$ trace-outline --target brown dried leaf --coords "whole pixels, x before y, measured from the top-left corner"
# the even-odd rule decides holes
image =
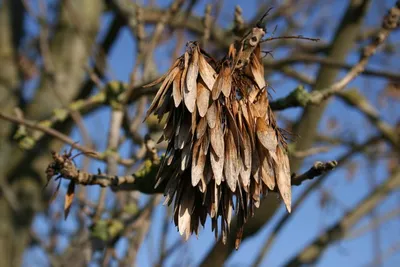
[[[194,201],[194,199],[190,193],[190,190],[183,191],[183,195],[180,202],[179,208],[178,223],[178,227],[180,235],[184,235],[185,241],[189,238],[191,230],[190,224],[191,220],[191,212],[193,207]]]
[[[233,204],[232,197],[226,197],[225,200],[225,204],[227,208],[226,215],[227,227],[228,233],[230,230],[230,223],[232,218]]]
[[[211,189],[211,207],[210,214],[211,218],[215,218],[218,213],[219,203],[220,195],[220,191],[219,187],[216,182],[210,187]],[[213,229],[217,228],[215,227],[217,226],[213,224]]]
[[[245,166],[243,162],[243,159],[240,159],[238,160],[239,164],[239,170],[240,180],[242,184],[242,185],[246,192],[248,191],[248,189],[250,182],[251,168]]]
[[[222,88],[224,80],[222,71],[220,72],[217,77],[212,89],[212,98],[213,100],[217,100],[219,98]]]
[[[268,155],[263,155],[262,158],[260,157],[262,159],[261,174],[262,181],[264,182],[271,191],[274,190],[275,186],[275,176],[271,165],[267,156]],[[260,154],[262,153],[264,152],[260,152]]]
[[[179,127],[179,131],[176,131],[176,135],[177,133],[175,140],[175,149],[182,149],[189,140],[190,134],[190,128],[191,126],[190,121],[182,119],[182,120]]]
[[[180,86],[181,85],[180,81],[181,81],[182,72],[180,71],[176,76],[173,82],[173,96],[175,107],[177,107],[179,106],[181,102],[183,97],[182,96],[182,90]]]
[[[166,72],[166,73],[154,81],[150,83],[143,86],[145,88],[151,87],[163,81],[170,73],[171,72]],[[181,58],[178,58],[170,68],[170,70],[175,69],[173,68],[177,67],[180,62]]]
[[[216,73],[215,71],[202,55],[200,53],[199,58],[199,69],[200,75],[202,79],[205,83],[208,89],[211,91],[215,82],[215,77],[214,77]]]
[[[254,206],[257,208],[259,208],[260,202],[260,192],[261,184],[257,183],[253,183],[251,184],[253,189],[252,194],[252,198],[254,202]]]
[[[215,183],[218,185],[220,185],[222,180],[223,174],[224,161],[224,157],[218,157],[214,150],[214,149],[211,148],[210,154],[210,158],[212,170],[214,175]]]
[[[221,127],[221,123],[218,121],[217,120],[216,125],[214,128],[210,129],[210,134],[211,144],[216,154],[219,158],[224,157],[224,152],[225,148],[224,143],[224,136],[223,131]]]
[[[191,115],[191,129],[192,137],[195,133],[195,132],[197,124],[197,112],[195,108],[193,112]]]
[[[254,118],[250,117],[249,110],[250,112],[250,109],[248,105],[241,105],[241,109],[244,120],[246,123],[248,127],[249,130],[248,134],[253,145],[254,143],[254,135],[253,137],[254,129]]]
[[[171,94],[170,90],[168,90],[165,95],[163,95],[158,104],[155,108],[155,114],[156,114],[159,121],[161,121],[166,113],[168,113],[171,106],[170,103],[171,99],[172,101]]]
[[[194,109],[195,111],[196,104],[197,90],[197,86],[196,86],[190,89],[192,90],[190,92],[187,87],[186,85],[184,88],[184,98],[183,96],[184,102],[185,104],[190,113],[193,113]]]
[[[261,168],[260,159],[258,153],[256,150],[253,150],[252,153],[252,160],[251,173],[257,184],[261,183],[260,182],[261,177],[261,173],[260,166]]]
[[[198,140],[194,146],[193,151],[191,175],[192,186],[194,187],[198,184],[200,180],[204,179],[204,171],[206,159],[206,155],[200,151],[200,148],[201,140]]]
[[[199,71],[199,64],[198,66],[199,57],[197,49],[193,49],[193,54],[191,58],[190,65],[189,63],[186,79],[186,83],[188,91],[191,91],[197,87],[197,79]]]
[[[202,83],[198,83],[197,88],[197,106],[200,117],[204,117],[206,114],[208,109],[210,97],[210,92]]]
[[[238,179],[238,169],[237,154],[237,150],[232,132],[228,129],[226,133],[225,143],[226,141],[225,149],[224,170],[225,178],[228,186],[232,192],[236,192],[236,186]]]
[[[289,213],[291,212],[291,179],[289,162],[288,155],[282,151],[283,150],[279,147],[278,147],[276,152],[277,158],[277,160],[275,170],[278,188],[281,196],[284,202]]]
[[[229,124],[229,128],[231,131],[233,135],[235,144],[237,145],[238,149],[242,147],[243,143],[243,140],[242,135],[238,127],[235,119],[233,116],[233,115],[229,109],[228,108],[226,113],[225,111],[226,116],[228,119]]]
[[[266,123],[263,118],[258,118],[256,124],[256,131],[258,139],[260,142],[267,150],[272,151],[276,151],[276,148],[278,144],[278,140],[277,139],[275,130]]]
[[[231,90],[232,79],[231,70],[229,67],[227,67],[223,69],[222,82],[222,87],[221,89],[225,97],[229,97]]]
[[[250,102],[248,104],[248,111],[251,119],[252,118],[256,118],[261,117],[261,114],[259,114],[258,110],[254,104]]]
[[[72,203],[74,198],[75,182],[71,180],[68,187],[67,192],[65,196],[64,211],[64,219],[67,219],[70,209]]]
[[[186,94],[185,96],[185,91],[189,91],[187,90],[186,79],[186,78],[188,70],[189,60],[189,56],[188,52],[185,52],[184,55],[184,68],[182,72],[180,83],[180,85],[181,93],[182,93],[185,104],[186,106],[186,101],[189,101],[190,103],[190,100],[185,100]]]
[[[268,117],[267,117],[269,105],[269,103],[266,92],[261,92],[263,93],[260,93],[259,97],[256,103],[255,104],[258,114],[260,114],[260,117],[267,121]]]
[[[264,68],[262,64],[260,62],[258,57],[254,56],[253,55],[251,62],[251,69],[254,79],[256,83],[260,89],[264,88],[266,85],[264,78]]]
[[[196,138],[199,139],[203,136],[206,131],[207,127],[207,123],[206,118],[202,117],[204,118],[200,118],[199,123],[198,121],[196,132]]]
[[[242,132],[243,140],[243,147],[244,147],[243,151],[243,155],[242,155],[244,166],[248,168],[251,168],[252,162],[252,148],[250,138],[248,134],[246,129],[245,128]]]
[[[155,97],[154,97],[153,101],[148,110],[146,114],[146,120],[150,114],[153,113],[154,109],[159,103],[160,99],[164,96],[169,88],[170,85],[173,81],[179,70],[178,66],[170,71],[168,75],[163,82],[160,88],[157,92]]]
[[[181,154],[181,169],[183,172],[187,168],[191,158],[191,144],[189,141],[184,147]]]
[[[202,141],[201,152],[205,155],[209,154],[208,153],[208,151],[210,143],[210,138],[209,134],[205,134]]]
[[[238,250],[241,243],[242,238],[243,234],[243,227],[240,227],[237,232],[237,235],[235,241],[235,249]]]
[[[169,177],[169,179],[164,192],[165,198],[163,205],[170,205],[177,190],[178,180],[177,178],[173,177]],[[156,185],[156,188],[162,182],[158,181]]]
[[[208,109],[206,116],[209,128],[214,128],[216,124],[217,114],[217,110],[215,102],[213,102]]]

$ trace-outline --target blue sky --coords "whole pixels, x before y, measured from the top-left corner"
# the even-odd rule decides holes
[[[321,209],[319,202],[320,196],[318,192],[313,193],[299,209],[293,214],[292,218],[274,244],[272,249],[263,262],[263,266],[279,266],[292,256],[316,236],[342,216],[345,211],[353,206],[369,192],[367,178],[372,175],[378,182],[387,177],[386,168],[382,167],[385,162],[381,161],[380,165],[369,170],[368,165],[360,156],[354,159],[361,164],[351,180],[347,179],[347,170],[339,169],[333,172],[322,187],[334,194],[341,204],[325,210]],[[362,266],[370,262],[373,257],[372,237],[370,233],[356,239],[342,241],[328,249],[316,266]],[[373,134],[374,130],[358,112],[349,108],[338,100],[333,100],[329,105],[326,114],[319,127],[321,132],[327,132],[328,118],[340,121],[339,129],[334,129],[333,133],[345,136],[354,136],[360,142]],[[129,31],[125,28],[121,32],[108,58],[109,70],[109,78],[127,82],[135,59],[135,44]],[[258,235],[243,242],[239,251],[233,253],[225,266],[246,266],[251,263],[276,222],[285,212],[283,205],[272,221],[261,230]],[[193,266],[200,262],[214,243],[214,235],[208,222],[205,229],[201,231],[199,238],[191,237],[185,250],[180,250],[168,259],[167,266],[172,266],[179,259],[185,258]],[[157,240],[161,234],[161,223],[167,208],[160,205],[153,216],[151,230],[138,255],[138,266],[149,266],[158,250]],[[85,117],[85,124],[99,151],[105,150],[110,110],[103,108]],[[225,1],[218,21],[219,25],[226,27],[231,25],[234,7],[237,3],[242,7],[245,18],[250,18],[255,14],[257,1]],[[369,78],[367,85],[364,79],[358,79],[349,86],[359,88],[375,104],[380,90],[384,85],[383,80]],[[341,19],[337,16],[346,8],[347,1],[328,1],[319,10],[326,13],[327,23],[337,25]],[[400,229],[398,220],[386,223],[381,232],[382,252],[398,238]],[[299,84],[287,79],[282,83],[280,75],[273,75],[272,86],[276,91],[271,93],[274,98],[284,96]],[[171,42],[162,48],[157,50],[155,56],[160,73],[170,66],[169,56],[175,44]],[[332,160],[336,158],[347,150],[342,147],[317,157],[312,157],[305,160],[303,169],[309,168],[315,160]],[[398,192],[387,199],[378,209],[378,213],[387,211],[399,205],[400,196]],[[40,215],[35,219],[34,230],[45,238],[48,234],[48,222]],[[45,266],[46,260],[42,252],[35,248],[26,252],[26,259],[33,256],[38,266]],[[398,106],[385,107],[380,110],[386,120],[393,123],[396,118],[393,114],[400,111]],[[60,227],[68,231],[74,231],[76,227],[72,216],[66,222],[60,220]],[[171,219],[170,230],[168,234],[168,241],[171,245],[179,236]],[[370,12],[366,22],[370,26],[378,26],[380,18]],[[332,34],[327,33],[322,36],[317,36],[312,32],[295,32],[310,37],[319,37],[324,40],[331,40]],[[395,266],[395,263],[400,263],[400,255],[398,254],[385,261],[385,266]],[[399,65],[393,63],[400,58],[397,52],[396,57],[384,59],[394,67],[391,71],[400,71]],[[300,108],[282,112],[285,117],[294,118],[300,114]],[[201,16],[207,1],[200,1],[193,12]],[[92,160],[89,169],[93,172],[98,168],[104,169],[106,165]],[[105,32],[111,19],[111,15],[105,15],[102,20],[102,31]],[[128,248],[126,240],[121,240],[117,246],[119,255]],[[91,199],[97,200],[99,190],[96,186],[89,189]],[[294,199],[305,189],[308,183],[293,189]],[[61,193],[58,200],[50,209],[57,210],[63,209]],[[128,156],[131,143],[126,143],[121,148],[121,154]],[[395,1],[381,1],[375,0],[373,9],[383,2],[387,8]],[[286,57],[285,51],[274,51],[274,59]],[[371,59],[370,67],[379,66],[379,57]],[[75,128],[71,134],[74,140],[80,140],[79,133]],[[305,19],[307,24],[318,16],[313,14]],[[356,55],[350,55],[347,61],[351,63],[357,60]],[[60,249],[67,245],[67,239],[61,238]],[[305,70],[311,75],[315,75],[316,67]],[[170,1],[157,1],[164,7]],[[399,41],[399,33],[391,37]],[[109,201],[113,201],[112,193],[108,193]],[[329,9],[336,11],[330,14]],[[67,188],[64,183],[64,193]],[[144,196],[141,202],[148,198]],[[363,220],[364,225],[369,220]],[[34,25],[31,31],[35,31]]]

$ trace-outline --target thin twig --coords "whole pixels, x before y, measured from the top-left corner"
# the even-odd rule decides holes
[[[400,208],[396,208],[396,209],[390,211],[373,219],[372,219],[371,223],[369,223],[350,232],[346,233],[345,239],[354,239],[359,237],[377,228],[382,224],[400,215]]]
[[[260,266],[263,259],[266,255],[270,249],[275,239],[286,224],[289,220],[291,218],[289,214],[284,214],[275,225],[271,235],[267,238],[258,255],[252,266]],[[292,206],[292,215],[297,211],[299,206],[303,203],[310,193],[315,191],[327,178],[329,176],[329,172],[322,175],[319,179],[313,180],[312,184],[306,188],[304,192],[298,197]],[[369,139],[363,143],[356,145],[348,152],[341,156],[338,161],[338,165],[348,161],[353,155],[362,151],[378,143],[382,137],[376,136]]]
[[[55,152],[52,152],[53,161],[49,165],[46,171],[47,175],[49,179],[56,175],[61,175],[62,178],[73,181],[77,184],[86,185],[100,185],[101,187],[118,186],[125,183],[134,183],[137,178],[133,175],[129,175],[123,176],[99,174],[93,174],[86,172],[80,171],[75,165],[71,156],[65,153],[61,155]]]
[[[298,36],[288,36],[270,37],[265,39],[260,42],[263,43],[275,40],[288,39],[306,40],[309,41],[317,42],[321,39],[318,38],[315,38],[305,37],[301,35],[296,35]]]
[[[90,157],[98,160],[105,161],[106,157],[102,154],[98,152],[96,152],[89,148],[78,144],[73,140],[66,135],[56,130],[42,125],[38,123],[23,119],[20,119],[0,112],[0,118],[17,124],[23,125],[32,129],[44,132],[46,134],[52,136],[61,141],[72,146],[72,147],[85,153]],[[131,166],[135,162],[131,159],[124,159],[118,158],[118,163],[125,166]]]
[[[264,61],[264,67],[271,69],[276,69],[281,70],[283,67],[295,64],[311,64],[315,63],[334,68],[339,68],[345,70],[350,70],[353,68],[354,64],[344,62],[336,60],[329,58],[323,57],[307,54],[294,54],[282,59],[277,60],[273,61]],[[398,72],[392,72],[394,71],[366,68],[360,75],[379,77],[390,79],[396,81],[400,80],[400,76]]]
[[[368,62],[370,57],[375,54],[379,46],[381,46],[389,36],[390,32],[398,27],[400,23],[400,2],[397,2],[395,7],[391,8],[386,16],[384,17],[381,28],[375,37],[370,44],[363,48],[361,53],[359,62],[340,80],[328,88],[313,92],[315,93],[311,99],[311,104],[318,104],[332,95],[336,94],[339,92],[356,77],[363,72]]]
[[[296,185],[297,186],[299,185],[306,180],[309,180],[314,178],[334,169],[336,166],[337,168],[338,162],[336,161],[331,161],[323,163],[318,161],[314,163],[314,164],[309,170],[304,173],[300,175],[292,174],[291,181],[292,185]]]

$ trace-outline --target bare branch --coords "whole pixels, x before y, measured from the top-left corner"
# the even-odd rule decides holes
[[[105,161],[106,159],[105,155],[95,152],[91,149],[87,147],[78,144],[73,140],[66,135],[54,129],[44,126],[39,123],[37,123],[24,119],[17,118],[0,112],[0,119],[1,119],[25,126],[45,133],[48,135],[52,136],[61,141],[72,146],[72,147],[81,151],[85,153],[90,157],[98,160]],[[128,166],[133,165],[134,161],[130,159],[122,159],[118,159],[118,163],[122,165]]]
[[[357,238],[365,234],[370,232],[372,230],[376,229],[381,225],[390,220],[400,215],[400,208],[396,208],[396,209],[390,211],[376,218],[373,218],[371,222],[364,226],[360,227],[359,228],[348,232],[344,238],[347,239],[352,239]]]
[[[338,162],[337,161],[333,161],[325,162],[325,163],[317,161],[314,164],[308,171],[300,175],[292,174],[291,182],[292,184],[297,186],[299,185],[306,180],[309,180],[321,175],[329,171],[334,169],[338,164]]]
[[[310,41],[317,42],[321,39],[317,38],[315,38],[305,37],[301,35],[296,35],[298,36],[287,36],[271,37],[264,39],[261,43],[267,42],[275,40],[290,39],[305,40]]]
[[[270,236],[266,240],[261,250],[253,264],[253,266],[259,266],[262,260],[270,249],[275,239],[279,234],[290,218],[290,214],[284,214],[279,220],[274,227]],[[354,145],[351,150],[340,157],[338,161],[338,166],[346,162],[355,154],[363,151],[370,147],[370,146],[378,144],[381,139],[378,135],[367,140],[361,144]],[[318,188],[329,176],[330,172],[324,174],[318,179],[314,180],[313,183],[308,186],[296,200],[293,205],[293,211],[291,215],[298,210],[298,208],[312,192]]]
[[[282,266],[301,266],[305,264],[315,264],[327,247],[335,241],[342,239],[346,234],[349,229],[350,229],[366,215],[387,197],[389,193],[400,187],[400,168],[396,168],[388,179],[385,182],[376,188],[373,192],[368,194],[361,202],[348,212],[332,226],[316,238],[297,255],[292,258],[285,264]]]

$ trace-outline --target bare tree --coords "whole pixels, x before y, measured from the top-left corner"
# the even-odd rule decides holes
[[[393,240],[394,231],[381,231],[397,222],[400,179],[399,43],[400,3],[393,1],[352,0],[348,1],[249,1],[254,7],[235,7],[228,1],[173,0],[169,2],[113,0],[97,1],[47,1],[3,0],[0,4],[0,205],[0,266],[54,266],[99,264],[170,266],[239,264],[262,266],[267,262],[287,266],[300,266],[322,262],[328,248],[339,248],[349,240],[357,240],[370,235],[371,253],[361,259],[353,254],[349,255],[361,264],[380,266],[399,256],[398,238]],[[292,233],[287,225],[296,225],[296,232],[306,228],[299,219],[305,209],[313,209],[311,221],[323,214],[330,223],[309,234],[308,241],[300,240],[279,248],[285,258],[276,258],[272,249],[285,234]],[[217,115],[207,121],[211,125],[220,118],[225,132],[209,129],[210,147],[193,142],[185,146],[183,137],[200,124],[214,104]],[[273,169],[273,175],[251,174],[255,182],[243,182],[244,173],[239,173],[244,167],[236,166],[250,146],[250,154],[267,155],[265,163]],[[257,133],[252,133],[236,114],[237,104],[225,101],[235,98],[244,87],[250,92],[239,97],[252,99],[258,113],[249,113],[257,124]],[[207,217],[212,217],[197,240],[186,241],[174,230],[173,217],[180,233],[189,237]],[[195,245],[205,243],[203,233],[219,228],[222,233],[209,248]],[[187,166],[194,160],[190,174],[174,174],[167,166]],[[195,74],[194,78],[175,85],[174,77]],[[234,258],[248,247],[253,251],[251,258]],[[161,205],[160,200],[172,201],[177,190],[177,194],[175,208]],[[230,223],[232,205],[237,211],[238,225]],[[126,55],[122,62],[115,58],[113,47]],[[263,172],[266,167],[255,161],[248,163]],[[279,210],[283,201],[291,213],[280,214]],[[152,115],[143,122],[149,109],[157,113],[161,121]],[[168,183],[172,176],[183,181],[179,185]],[[216,165],[216,156],[225,158],[226,164]],[[209,191],[224,198],[219,205]],[[143,261],[143,250],[149,250],[150,259]],[[201,149],[205,151],[204,158],[194,156]],[[168,122],[168,115],[183,123]],[[120,65],[129,66],[130,70],[121,71]],[[217,226],[218,216],[222,216],[221,226]],[[269,228],[267,236],[260,230]],[[294,193],[291,204],[291,186]]]

